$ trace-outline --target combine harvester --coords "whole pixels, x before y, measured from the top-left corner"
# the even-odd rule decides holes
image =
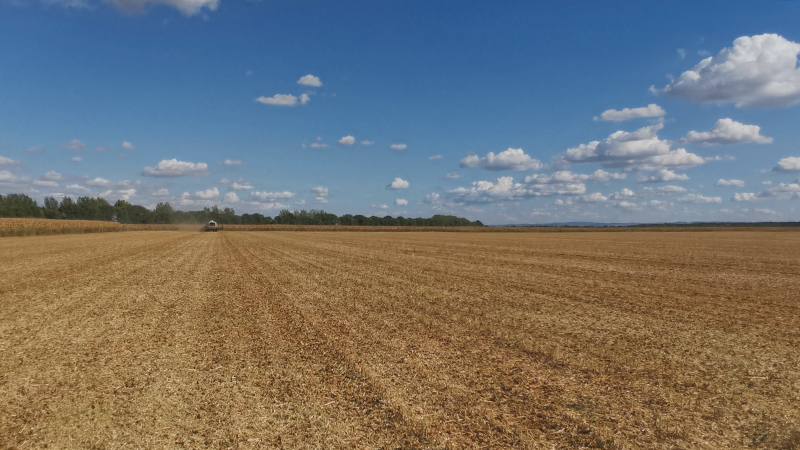
[[[223,229],[223,225],[218,225],[217,222],[216,222],[212,220],[207,223],[204,228],[204,231],[208,232],[211,231],[216,232]]]

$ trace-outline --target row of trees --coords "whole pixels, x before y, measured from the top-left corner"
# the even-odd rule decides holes
[[[176,213],[168,203],[159,203],[153,211],[138,205],[133,205],[123,200],[119,200],[113,205],[103,198],[83,197],[74,200],[70,197],[65,197],[60,201],[52,197],[45,197],[43,206],[39,206],[35,200],[24,194],[10,194],[6,196],[0,195],[0,217],[39,218],[75,220],[94,220],[109,221],[116,220],[122,223],[173,223],[173,217]]]
[[[0,217],[21,217],[78,220],[115,220],[121,223],[132,224],[157,224],[178,223],[201,224],[213,220],[222,224],[282,224],[305,225],[355,225],[378,226],[484,226],[480,221],[473,221],[450,215],[435,215],[430,218],[379,217],[347,214],[339,216],[320,210],[305,210],[295,211],[283,210],[274,218],[257,213],[237,215],[232,208],[221,209],[215,206],[196,211],[175,211],[169,203],[159,203],[153,210],[121,200],[112,205],[103,198],[80,197],[75,200],[66,196],[59,201],[53,197],[45,197],[43,206],[39,206],[35,200],[24,194],[10,194],[6,196],[0,195]]]

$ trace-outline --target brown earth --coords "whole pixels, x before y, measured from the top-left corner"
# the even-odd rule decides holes
[[[800,232],[457,233],[236,233],[162,232],[152,231],[4,239],[0,246],[0,448],[626,448],[800,448]]]

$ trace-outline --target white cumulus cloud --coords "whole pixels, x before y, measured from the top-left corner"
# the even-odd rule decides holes
[[[613,205],[624,210],[629,211],[638,211],[642,209],[638,204],[632,202],[626,201],[620,201],[618,202]]]
[[[129,201],[132,197],[136,195],[137,190],[133,188],[125,189],[117,190],[109,189],[99,194],[100,197],[108,197],[114,195],[120,199],[127,201]]]
[[[713,128],[709,131],[701,132],[693,131],[689,131],[682,141],[689,143],[695,143],[708,145],[747,143],[773,143],[773,138],[764,136],[760,134],[760,127],[756,125],[749,125],[738,122],[729,118],[723,118],[718,120]]]
[[[323,142],[322,138],[318,136],[310,145],[311,148],[324,148],[329,147],[327,143]],[[305,148],[305,144],[303,144],[304,149]]]
[[[737,202],[753,201],[757,199],[757,195],[754,193],[735,193],[732,199],[730,200]]]
[[[362,145],[369,146],[369,145],[373,145],[375,143],[372,141],[367,140],[363,140],[359,143]]]
[[[406,149],[408,145],[400,143],[402,144],[394,144],[390,145],[391,148],[395,150],[401,151]]]
[[[428,194],[423,200],[424,203],[433,204],[439,203],[441,200],[441,198],[439,194],[434,192],[435,193]]]
[[[320,78],[315,76],[311,74],[309,74],[300,78],[297,82],[297,84],[306,86],[317,87],[321,87],[322,85]]]
[[[719,197],[710,197],[699,194],[689,194],[685,196],[678,199],[679,201],[689,203],[719,203],[723,200]]]
[[[657,104],[650,104],[644,107],[632,108],[625,108],[621,110],[610,109],[605,111],[598,116],[593,117],[595,121],[623,121],[631,119],[661,117],[667,113]]]
[[[239,201],[238,195],[234,192],[228,192],[224,197],[224,202],[229,203],[235,203]]]
[[[406,206],[408,205],[408,201],[405,199],[399,198],[394,201],[396,206]]]
[[[354,144],[356,140],[354,136],[348,135],[349,136],[345,136],[338,140],[338,145],[352,145]]]
[[[595,192],[595,193],[584,195],[577,198],[577,201],[584,203],[589,203],[604,202],[608,200],[608,198],[604,196],[599,192]]]
[[[156,167],[152,167],[148,166],[144,168],[142,174],[146,176],[161,177],[199,176],[204,176],[208,174],[207,170],[208,168],[206,163],[196,163],[181,161],[174,159],[163,160],[158,163]]]
[[[666,169],[661,169],[648,176],[641,176],[637,181],[640,183],[654,183],[676,181],[684,181],[689,179],[688,175],[684,174],[678,174],[670,170]]]
[[[322,186],[318,186],[311,189],[310,188],[310,192],[314,194],[318,197],[327,197],[329,194],[329,189],[326,187]]]
[[[129,150],[134,150],[135,148],[135,147],[132,143],[128,141],[124,141],[121,145],[121,147],[126,149]]]
[[[135,196],[137,191],[137,190],[133,188],[129,188],[131,189],[119,190],[117,191],[117,195],[123,200],[127,201],[131,199],[131,197]]]
[[[639,196],[660,195],[666,195],[679,192],[684,192],[687,190],[682,187],[674,185],[665,185],[667,186],[653,187],[646,187],[638,194]]]
[[[97,187],[102,187],[107,188],[113,184],[111,181],[104,178],[98,177],[95,178],[87,181],[86,180],[86,184],[90,186]]]
[[[91,193],[90,189],[78,184],[70,184],[66,186],[66,192],[72,194],[83,195]]]
[[[9,183],[7,184],[30,181],[29,179],[22,177],[18,177],[14,175],[8,170],[0,170],[0,183]]]
[[[295,106],[298,104],[303,104],[307,103],[310,99],[307,94],[301,94],[300,99],[296,96],[289,94],[276,94],[271,97],[267,97],[263,96],[256,98],[256,101],[264,104],[278,106]]]
[[[517,171],[538,170],[542,168],[543,164],[538,160],[529,156],[521,149],[510,148],[497,154],[490,152],[484,157],[479,157],[476,155],[471,155],[464,158],[460,161],[461,167],[481,167],[488,170],[495,171]]]
[[[190,16],[198,13],[204,8],[212,11],[217,9],[220,0],[102,0],[113,5],[125,13],[142,13],[148,5],[163,5],[176,8],[184,14]],[[55,0],[59,3],[84,4],[88,2],[83,0]]]
[[[597,162],[622,161],[666,154],[670,149],[670,142],[658,139],[657,132],[663,128],[663,124],[659,123],[644,127],[632,132],[620,131],[614,132],[602,141],[593,141],[565,151],[564,158],[569,162]]]
[[[514,182],[512,176],[498,177],[495,181],[476,181],[465,187],[460,187],[446,192],[454,203],[466,203],[470,204],[498,202],[556,195],[581,195],[586,193],[585,185],[581,182],[569,181],[558,182],[553,180],[551,176],[544,175],[545,179],[534,176],[528,177],[522,182]]]
[[[236,160],[226,159],[221,163],[224,165],[241,165],[244,163],[240,160]]]
[[[433,155],[428,158],[428,160],[432,161],[435,160],[439,160],[443,159],[443,155],[439,154],[435,155]]]
[[[767,108],[788,106],[800,102],[800,71],[797,56],[800,51],[800,44],[788,40],[777,34],[763,34],[754,36],[743,36],[736,39],[731,47],[722,49],[716,56],[705,58],[694,67],[673,80],[662,89],[650,88],[654,93],[702,103],[733,103],[739,107],[762,107]]]
[[[724,179],[719,179],[716,183],[717,186],[730,186],[743,187],[745,186],[745,182],[743,180],[733,179],[728,180]]]
[[[758,194],[758,198],[790,199],[800,198],[800,179],[798,182],[792,183],[781,183]]]
[[[590,180],[595,181],[604,181],[625,179],[627,176],[627,174],[623,172],[608,172],[601,169],[597,169],[589,178]]]
[[[529,176],[524,179],[524,182],[528,184],[551,184],[574,183],[582,182],[592,177],[590,175],[574,173],[569,171],[558,171],[549,175],[547,174],[534,174]]]
[[[252,190],[254,187],[249,183],[243,181],[239,182],[240,181],[234,181],[229,187],[230,189],[235,190]]]
[[[704,161],[708,162],[709,161],[731,161],[736,159],[734,156],[730,155],[725,155],[723,156],[717,155],[714,156],[704,157]]]
[[[395,190],[406,189],[410,186],[409,182],[401,178],[397,177],[387,186],[387,189]]]
[[[215,187],[209,189],[195,192],[194,196],[199,199],[207,200],[212,199],[218,198],[220,194],[219,190]]]
[[[256,202],[261,202],[274,203],[283,200],[291,199],[295,197],[295,194],[289,191],[275,192],[263,192],[255,191],[250,193],[249,200]]]
[[[773,171],[780,172],[793,172],[800,171],[800,157],[786,157],[779,160],[777,165],[773,169]]]
[[[9,158],[8,158],[1,156],[0,157],[0,165],[11,165],[19,163],[20,162]]]
[[[139,187],[142,183],[138,181],[133,182],[129,180],[124,180],[117,182],[113,182],[104,178],[98,177],[91,179],[84,177],[88,179],[84,182],[86,185],[94,187],[99,187],[107,189],[114,191],[114,190],[118,191],[132,188],[135,186]]]
[[[627,188],[623,188],[623,189],[610,195],[610,198],[616,200],[630,199],[636,197],[636,193],[633,191]]]
[[[672,170],[683,169],[687,169],[704,163],[706,161],[703,158],[695,154],[688,152],[684,148],[680,148],[675,150],[671,150],[667,153],[662,155],[652,156],[635,162],[631,162],[627,169],[632,170],[658,170],[668,168]]]
[[[599,163],[606,167],[620,168],[626,171],[670,169],[684,169],[705,163],[702,158],[681,148],[672,150],[670,141],[659,139],[657,134],[663,127],[663,123],[656,123],[631,132],[623,131],[614,132],[602,141],[593,141],[567,150],[556,160],[562,163]]]

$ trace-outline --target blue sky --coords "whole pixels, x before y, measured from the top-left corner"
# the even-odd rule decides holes
[[[0,193],[23,192],[41,200],[45,195],[102,196],[113,202],[120,198],[150,207],[163,200],[182,210],[216,204],[274,216],[280,209],[320,208],[334,213],[421,216],[447,212],[492,224],[572,221],[647,222],[710,220],[800,220],[800,149],[798,142],[800,1],[613,2],[439,2],[180,0],[0,0]]]

